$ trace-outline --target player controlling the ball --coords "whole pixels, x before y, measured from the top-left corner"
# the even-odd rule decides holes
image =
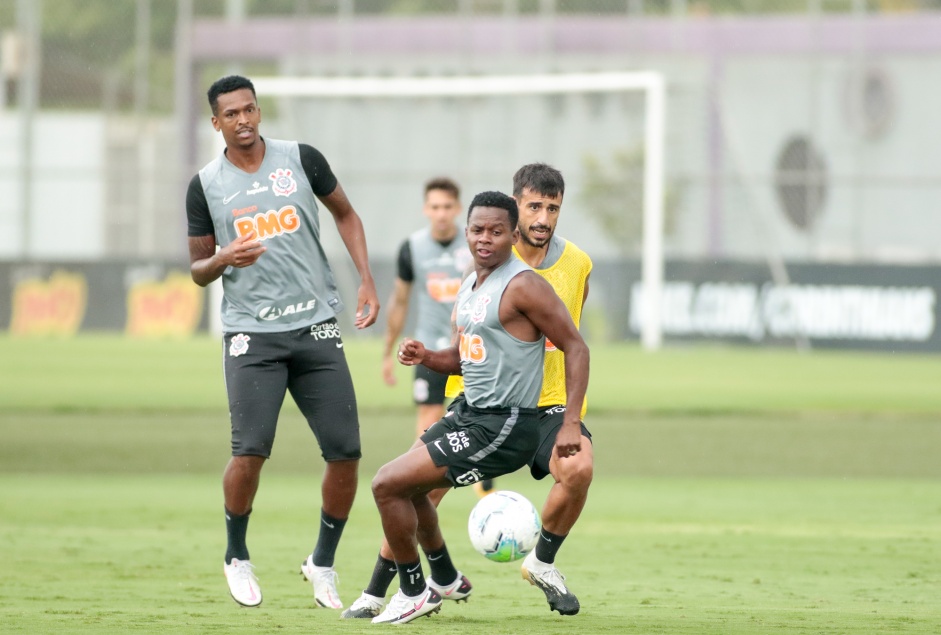
[[[577,521],[585,505],[593,476],[593,447],[591,435],[583,423],[581,449],[576,455],[559,458],[554,451],[555,438],[564,421],[566,392],[564,354],[547,340],[542,389],[538,405],[540,412],[540,441],[538,450],[529,462],[532,476],[539,481],[550,474],[554,481],[542,507],[542,528],[536,548],[528,555],[522,566],[523,578],[543,591],[550,608],[564,615],[576,615],[580,609],[580,603],[555,565],[556,555]],[[518,205],[520,238],[513,247],[514,255],[532,267],[536,273],[546,279],[567,307],[577,328],[588,294],[592,262],[588,255],[571,242],[557,235],[555,231],[561,212],[566,183],[560,171],[545,163],[530,163],[519,168],[513,177],[513,196]],[[388,589],[398,572],[387,544],[383,544],[368,584],[359,598],[342,614],[343,618],[371,619],[382,611]],[[447,591],[446,599],[466,601],[472,592],[472,585],[466,577],[459,576],[453,584],[438,590]],[[424,549],[431,566],[445,572],[454,570],[446,548],[435,551]],[[463,378],[457,374],[449,378],[446,393],[458,403],[462,400]],[[449,489],[438,489],[428,495],[436,506]],[[583,401],[580,415],[584,419],[587,403]],[[438,574],[433,579],[451,579]]]
[[[589,378],[589,351],[564,304],[544,279],[511,253],[518,238],[518,208],[515,199],[495,191],[477,194],[469,208],[466,234],[474,262],[474,272],[463,282],[455,308],[459,342],[445,350],[431,351],[415,340],[406,339],[399,347],[399,360],[406,365],[422,364],[436,372],[464,375],[465,400],[429,429],[409,451],[382,467],[371,484],[387,542],[393,554],[401,586],[384,611],[372,620],[377,623],[403,623],[439,610],[442,598],[437,580],[461,579],[456,570],[436,571],[432,560],[432,579],[425,580],[417,545],[421,526],[423,548],[444,549],[435,507],[426,494],[437,488],[468,486],[480,480],[505,475],[527,464],[540,442],[537,404],[541,390],[546,337],[565,354],[566,412],[553,449],[560,458],[576,455],[582,447],[580,414]]]

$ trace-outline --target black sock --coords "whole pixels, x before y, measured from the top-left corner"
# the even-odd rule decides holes
[[[396,563],[392,560],[389,560],[379,555],[376,562],[372,576],[367,587],[363,592],[376,597],[385,597],[392,582],[395,578],[397,573]]]
[[[556,535],[542,528],[535,550],[537,559],[545,563],[550,564],[554,563],[556,555],[566,536]]]
[[[425,552],[428,563],[431,570],[431,578],[438,584],[447,585],[456,580],[458,574],[449,555],[446,545],[444,545],[438,550],[429,552]]]
[[[225,514],[227,537],[227,548],[225,556],[225,563],[230,564],[232,559],[235,558],[243,561],[249,559],[249,554],[246,542],[247,527],[251,511],[243,515],[237,515],[230,512],[226,509]]]
[[[396,563],[400,581],[400,591],[406,595],[412,597],[418,596],[425,591],[426,584],[422,569],[420,560],[409,563]]]
[[[346,523],[346,519],[338,519],[330,516],[321,509],[321,522],[319,535],[317,543],[313,553],[313,565],[321,567],[333,567],[336,550]]]

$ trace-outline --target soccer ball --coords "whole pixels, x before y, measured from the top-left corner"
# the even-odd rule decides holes
[[[511,491],[501,490],[485,496],[477,503],[471,512],[468,522],[468,530],[471,543],[476,550],[490,560],[497,562],[510,562],[524,557],[536,547],[541,528],[541,523],[539,513],[530,501],[520,494]]]

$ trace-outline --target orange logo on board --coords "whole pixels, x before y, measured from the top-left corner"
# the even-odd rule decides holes
[[[174,272],[167,275],[165,281],[144,281],[134,284],[129,291],[127,299],[127,317],[126,332],[130,336],[143,337],[186,336],[194,333],[202,316],[203,304],[203,290],[192,284],[190,277],[179,272]]]
[[[39,279],[27,279],[17,284],[13,291],[13,309],[10,330],[14,335],[49,335],[70,336],[77,332],[84,318],[87,302],[87,281],[83,275],[56,270],[47,281]]]

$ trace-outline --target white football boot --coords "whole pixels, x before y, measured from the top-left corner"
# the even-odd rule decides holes
[[[257,577],[254,572],[254,567],[249,560],[244,561],[233,558],[229,564],[224,564],[224,573],[233,599],[239,604],[246,607],[258,607],[262,601],[262,595]]]
[[[338,575],[332,567],[318,567],[312,563],[312,553],[301,565],[301,575],[308,581],[312,583],[315,602],[318,606],[333,609],[340,609],[344,608],[337,591]]]

